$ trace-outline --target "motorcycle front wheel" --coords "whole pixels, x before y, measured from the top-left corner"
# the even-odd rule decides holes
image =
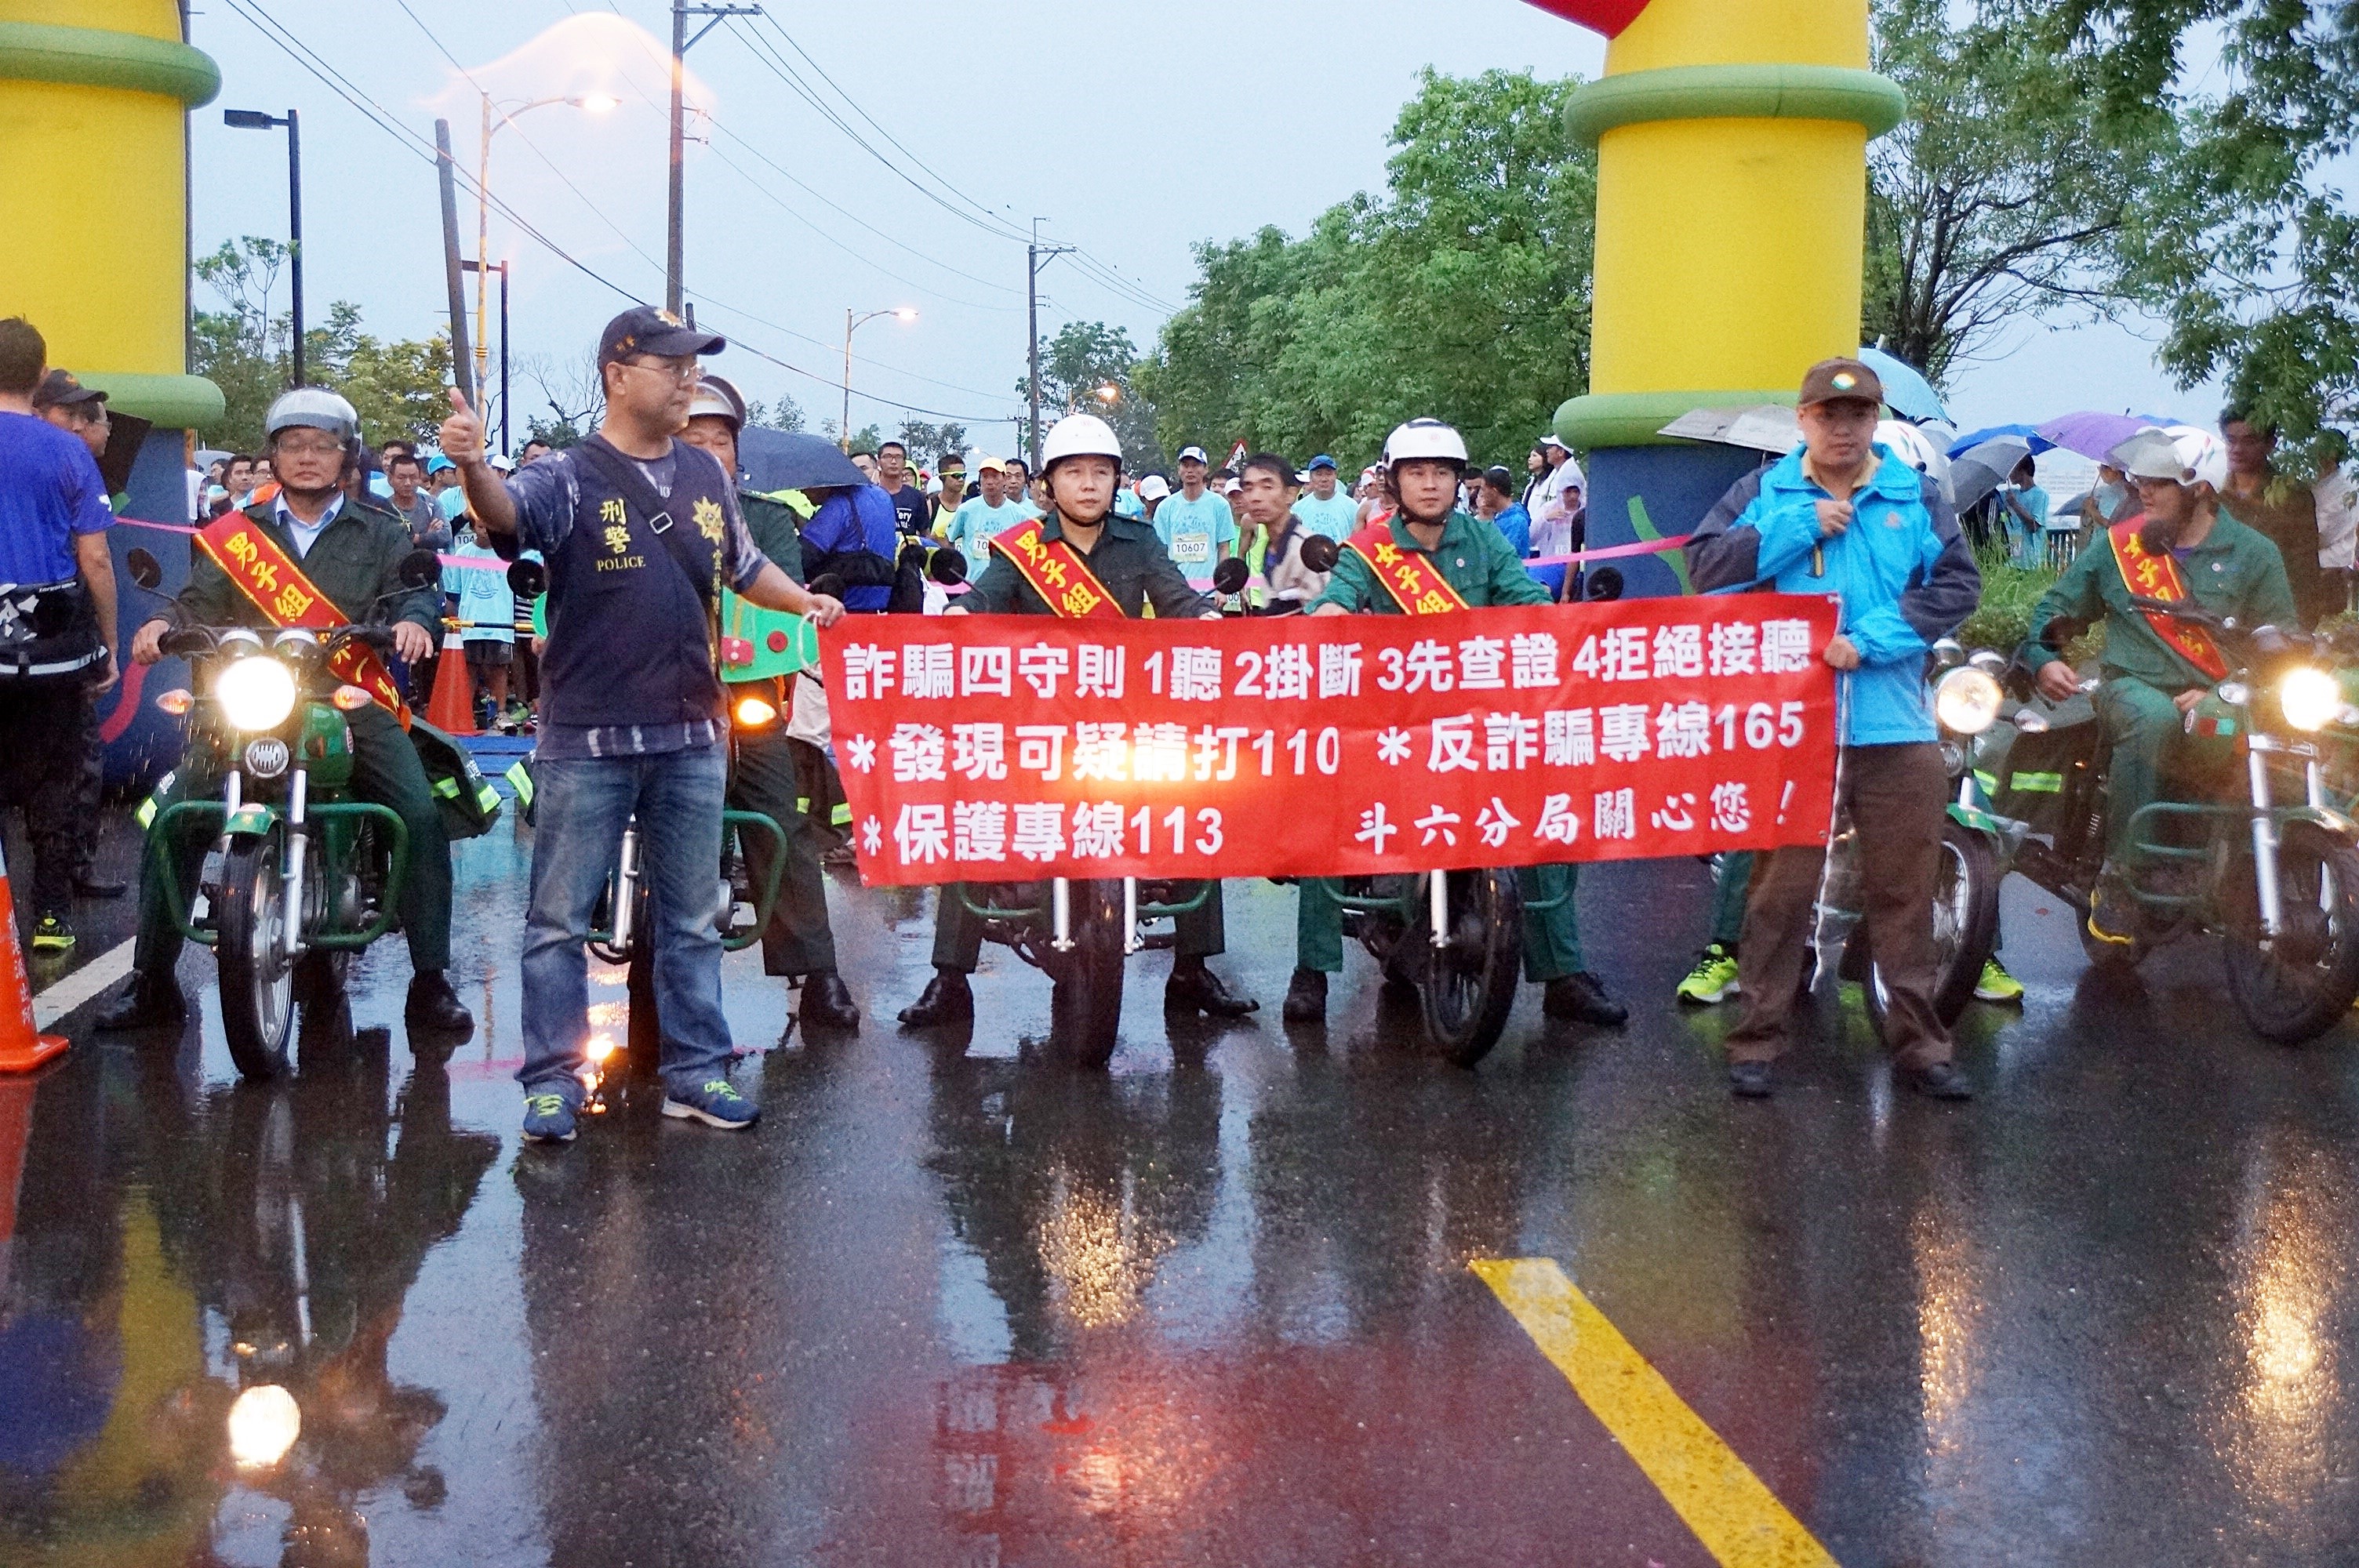
[[[1994,953],[1999,917],[1997,858],[1986,836],[1945,817],[1931,913],[1934,957],[1934,1010],[1944,1025],[1954,1023],[1972,999],[1984,965]],[[1888,1038],[1886,1020],[1891,998],[1881,968],[1872,958],[1863,991],[1871,1020],[1880,1039]]]
[[[1070,883],[1070,933],[1074,945],[1071,952],[1053,955],[1050,1045],[1057,1057],[1080,1068],[1103,1069],[1110,1060],[1118,1040],[1125,964],[1123,886],[1120,881],[1078,881]]]
[[[293,914],[285,905],[280,830],[264,837],[242,838],[228,848],[223,869],[217,925],[218,987],[226,1044],[239,1073],[249,1080],[265,1081],[285,1074],[294,1017],[294,966],[286,953],[286,923]]]
[[[1512,1009],[1521,972],[1523,916],[1520,894],[1513,871],[1485,870],[1451,874],[1451,928],[1442,947],[1432,946],[1430,916],[1413,926],[1401,940],[1419,955],[1420,1008],[1427,1044],[1436,1053],[1460,1066],[1474,1066],[1497,1044]]]
[[[2359,853],[2312,823],[2294,822],[2285,827],[2277,854],[2282,932],[2266,950],[2262,947],[2256,901],[2239,894],[2239,919],[2223,935],[2225,969],[2231,993],[2254,1033],[2281,1044],[2300,1044],[2313,1038],[2347,1014],[2359,994]]]

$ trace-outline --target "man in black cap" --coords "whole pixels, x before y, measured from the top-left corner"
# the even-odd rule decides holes
[[[753,1125],[759,1110],[728,1081],[731,1042],[721,998],[721,940],[713,908],[727,770],[726,719],[715,661],[719,592],[727,586],[753,603],[832,622],[843,611],[837,600],[806,592],[756,546],[738,506],[735,480],[709,453],[680,440],[700,377],[698,356],[721,351],[725,341],[652,308],[636,308],[609,322],[597,348],[607,407],[596,435],[505,478],[484,460],[483,423],[454,390],[440,447],[460,467],[472,509],[484,528],[542,553],[549,577],[536,780],[537,836],[522,968],[526,1138],[549,1143],[571,1141],[581,1099],[588,1029],[585,941],[625,825],[636,816],[652,902],[655,990],[662,1027],[663,1114],[731,1130]]]

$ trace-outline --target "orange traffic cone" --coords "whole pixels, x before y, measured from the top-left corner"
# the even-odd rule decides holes
[[[35,1026],[28,975],[17,936],[5,858],[0,858],[0,943],[5,943],[5,957],[0,958],[0,987],[7,987],[9,994],[0,996],[0,1074],[30,1072],[68,1048],[68,1043],[63,1037],[38,1034]]]
[[[480,733],[475,725],[472,677],[466,664],[463,643],[455,626],[446,633],[429,707],[428,722],[451,736],[469,736]]]

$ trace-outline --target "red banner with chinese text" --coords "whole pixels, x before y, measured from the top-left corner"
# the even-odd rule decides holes
[[[1690,855],[1823,841],[1831,814],[1835,748],[1835,676],[1821,656],[1838,622],[1832,599],[1747,595],[1468,611],[1458,615],[1108,622],[1023,617],[848,617],[820,635],[835,746],[864,879],[872,885],[1120,877],[1327,876]]]

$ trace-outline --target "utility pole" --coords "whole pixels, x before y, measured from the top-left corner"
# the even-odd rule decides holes
[[[467,327],[462,256],[460,253],[454,170],[449,120],[440,118],[435,122],[447,290],[451,324],[453,380],[462,396],[473,406],[477,400]]]
[[[472,260],[462,262],[462,270],[478,274],[478,317],[483,315],[484,276],[494,271],[499,275],[499,316],[500,367],[499,399],[500,449],[503,455],[513,455],[510,444],[509,324],[509,261],[486,264]],[[479,345],[477,384],[487,385],[482,367],[482,349]],[[488,410],[478,410],[485,415],[488,420]]]
[[[669,195],[666,268],[667,279],[666,308],[678,317],[683,309],[684,189],[684,57],[688,50],[723,19],[731,16],[760,15],[760,5],[712,5],[672,0],[670,83],[669,130]],[[710,18],[692,38],[686,35],[687,18],[692,15]]]
[[[1040,437],[1039,343],[1038,314],[1038,277],[1042,259],[1071,253],[1075,247],[1040,244],[1038,232],[1042,218],[1033,219],[1033,240],[1028,248],[1027,289],[1029,335],[1027,384],[1029,397],[1027,470],[1036,475],[1039,468]]]

